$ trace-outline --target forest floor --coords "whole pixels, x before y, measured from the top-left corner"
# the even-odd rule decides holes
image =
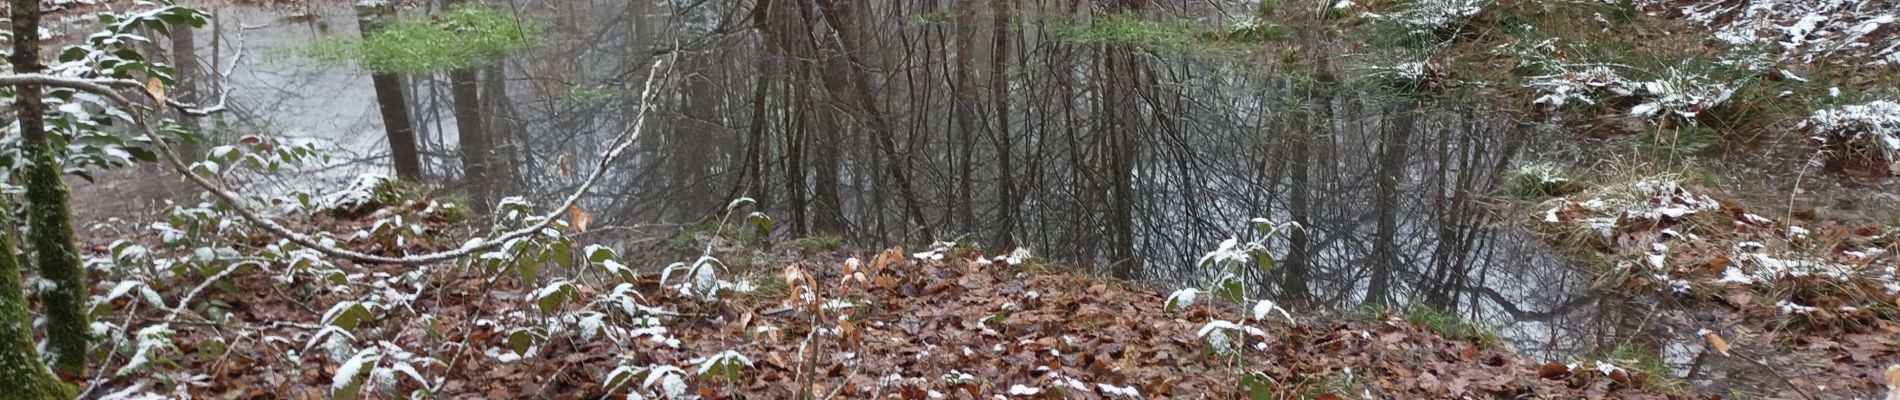
[[[573,283],[564,302],[544,303],[536,288],[511,279],[487,279],[481,270],[445,265],[410,267],[338,263],[358,290],[325,290],[263,270],[239,273],[203,296],[203,305],[170,327],[177,347],[166,359],[172,366],[106,379],[96,393],[165,393],[203,398],[329,398],[359,372],[362,354],[327,350],[340,334],[384,350],[371,373],[370,398],[399,397],[426,384],[441,398],[598,398],[638,391],[663,394],[675,389],[707,398],[795,398],[805,390],[821,398],[1230,398],[1665,398],[1647,373],[1596,362],[1546,363],[1519,355],[1477,335],[1452,340],[1395,312],[1351,321],[1307,319],[1265,303],[1172,299],[1129,283],[1050,270],[1023,256],[985,258],[972,249],[938,249],[914,254],[894,249],[880,252],[829,251],[807,257],[785,249],[768,262],[732,267],[731,276],[747,285],[714,300],[660,281],[651,271],[617,280],[584,270],[545,270],[543,278]],[[362,289],[408,292],[404,305],[368,309],[338,335],[336,311],[311,306],[358,301]],[[115,296],[122,286],[103,283],[97,289],[129,327],[163,325],[168,310],[140,309],[138,296]],[[568,322],[521,340],[503,316],[525,313]],[[298,225],[340,232],[370,228],[371,220],[317,216]],[[635,301],[665,321],[594,317],[622,301]],[[437,277],[415,287],[363,283],[415,274],[419,270]],[[708,356],[728,351],[744,363],[708,366]],[[389,251],[375,240],[352,240],[351,247],[370,252]],[[96,257],[124,246],[94,237]],[[139,237],[163,254],[189,249],[166,249],[152,237]],[[457,229],[436,220],[428,230],[445,232]],[[94,370],[119,369],[116,357]],[[247,325],[212,321],[255,321]]]

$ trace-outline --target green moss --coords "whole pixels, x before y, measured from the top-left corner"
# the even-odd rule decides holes
[[[378,72],[424,74],[473,67],[487,63],[514,51],[532,46],[540,41],[541,28],[535,24],[498,10],[481,6],[465,5],[455,7],[433,19],[397,18],[363,40],[336,38],[319,41],[309,51],[309,57],[321,62],[336,63],[353,61],[368,69]]]
[[[26,155],[33,161],[25,170],[27,188],[29,235],[41,276],[55,284],[41,295],[47,320],[48,350],[54,361],[54,367],[62,373],[76,375],[85,371],[90,337],[90,318],[87,310],[89,298],[87,277],[74,235],[74,226],[70,213],[70,191],[61,178],[61,169],[50,144],[42,140],[24,142]]]
[[[12,208],[4,196],[0,196],[0,389],[0,400],[63,400],[75,398],[77,393],[51,373],[38,354],[30,324],[31,319],[24,293],[22,268],[13,239],[14,233],[10,219]]]

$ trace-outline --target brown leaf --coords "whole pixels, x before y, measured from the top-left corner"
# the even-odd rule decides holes
[[[1627,386],[1634,386],[1634,382],[1627,371],[1621,369],[1617,369],[1609,372],[1609,378],[1614,382]]]
[[[1729,352],[1730,346],[1728,342],[1717,333],[1709,330],[1703,330],[1702,333],[1712,347],[1719,353],[1724,356],[1730,356]]]
[[[149,95],[156,101],[161,112],[166,110],[166,101],[167,99],[163,82],[155,76],[148,78],[145,88]]]
[[[1560,379],[1566,376],[1570,373],[1569,368],[1566,364],[1554,362],[1545,364],[1539,371],[1538,375],[1540,379],[1555,380]]]
[[[1720,270],[1728,266],[1731,262],[1730,258],[1726,255],[1717,255],[1709,261],[1709,269]]]

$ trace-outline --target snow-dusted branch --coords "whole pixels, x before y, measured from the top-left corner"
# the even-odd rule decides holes
[[[525,237],[548,228],[576,204],[602,177],[606,169],[628,149],[641,133],[655,95],[655,85],[662,71],[664,63],[656,60],[643,89],[638,117],[614,138],[612,148],[604,155],[585,181],[558,206],[547,212],[539,223],[491,237],[475,239],[454,250],[398,257],[374,255],[323,244],[307,235],[294,231],[246,206],[239,196],[205,177],[192,172],[186,162],[178,156],[147,119],[143,111],[114,87],[142,89],[143,85],[135,81],[118,79],[81,79],[38,74],[0,74],[0,86],[24,86],[33,85],[66,88],[99,94],[129,113],[138,127],[172,168],[187,179],[230,205],[232,209],[244,219],[261,227],[272,234],[329,256],[373,263],[417,265],[452,260],[499,246],[509,241]]]

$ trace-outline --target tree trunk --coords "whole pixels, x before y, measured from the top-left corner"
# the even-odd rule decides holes
[[[203,105],[206,100],[201,93],[203,75],[197,57],[195,37],[191,26],[182,24],[170,26],[172,62],[176,84],[171,91],[171,97]],[[197,135],[200,141],[193,143],[182,143],[177,147],[182,158],[186,160],[202,160],[209,143],[217,141],[203,130],[197,118],[180,112],[177,116],[179,123],[187,130]]]
[[[858,56],[861,46],[858,34],[858,27],[848,22],[851,18],[841,14],[842,9],[835,0],[817,0],[817,4],[822,17],[838,36],[837,40],[846,62],[849,79],[832,72],[822,74],[829,83],[825,86],[848,85],[854,90],[852,94],[858,101],[858,107],[869,116],[870,127],[887,165],[887,170],[897,188],[898,194],[905,203],[906,213],[925,240],[935,240],[935,234],[919,205],[914,191],[910,173],[909,155],[898,151],[890,118],[881,111],[872,87],[873,81],[865,63]],[[834,98],[843,98],[843,93],[834,93]]]
[[[23,269],[17,260],[13,236],[15,231],[10,220],[12,208],[4,196],[0,196],[0,235],[0,372],[0,388],[7,388],[0,395],[0,399],[13,400],[67,400],[77,397],[74,388],[59,380],[42,360],[37,352],[23,285]]]
[[[1402,179],[1410,140],[1417,116],[1411,109],[1401,109],[1390,119],[1396,123],[1387,127],[1380,149],[1380,162],[1375,203],[1377,218],[1377,228],[1371,262],[1373,269],[1368,287],[1366,303],[1385,306],[1390,298],[1391,276],[1400,265],[1399,251],[1396,242],[1398,216],[1400,212],[1399,184]]]
[[[71,193],[63,182],[56,152],[45,131],[44,120],[45,107],[41,100],[43,88],[35,86],[20,86],[16,92],[18,121],[21,128],[23,152],[29,162],[24,173],[27,192],[31,240],[42,278],[53,282],[52,288],[42,294],[48,337],[47,351],[51,354],[56,371],[65,376],[78,376],[85,371],[91,323],[86,309],[89,301],[88,282],[76,244],[69,206]],[[40,47],[38,36],[41,14],[40,3],[35,0],[12,0],[14,45],[11,61],[17,72],[40,72],[43,68],[38,58]]]
[[[490,172],[497,165],[493,141],[489,134],[482,111],[482,101],[480,95],[480,82],[476,69],[472,67],[453,70],[448,73],[451,94],[452,112],[456,122],[459,154],[462,160],[464,192],[472,199],[472,208],[477,211],[485,211],[496,202],[493,182],[496,177]],[[464,0],[446,0],[444,6],[445,11],[459,4]]]
[[[978,128],[974,114],[978,103],[972,68],[975,57],[973,46],[975,39],[974,5],[979,0],[954,0],[952,6],[956,62],[953,68],[953,75],[951,104],[953,119],[956,126],[953,133],[958,147],[952,157],[956,172],[956,194],[951,208],[957,228],[967,233],[975,232],[972,193],[973,156],[976,138],[975,132]]]
[[[482,116],[477,73],[471,68],[452,70],[448,75],[451,84],[452,106],[458,133],[458,146],[463,165],[463,186],[473,202],[472,207],[478,211],[485,210],[495,202],[489,182],[496,177],[489,172],[494,164],[493,147]]]
[[[1015,173],[1012,162],[1014,152],[1010,122],[1010,110],[1009,83],[1007,75],[1007,63],[1009,52],[1009,25],[1011,21],[1009,3],[1002,0],[991,0],[993,46],[989,84],[997,126],[995,131],[999,174],[998,209],[998,225],[995,242],[1003,251],[1015,246],[1014,229],[1019,200],[1015,191]]]
[[[422,179],[421,164],[414,130],[403,91],[401,78],[396,74],[372,71],[371,77],[392,157],[392,163],[399,179],[419,183]],[[381,30],[386,18],[393,16],[393,8],[386,3],[378,4],[359,3],[356,8],[362,35],[366,38]]]

